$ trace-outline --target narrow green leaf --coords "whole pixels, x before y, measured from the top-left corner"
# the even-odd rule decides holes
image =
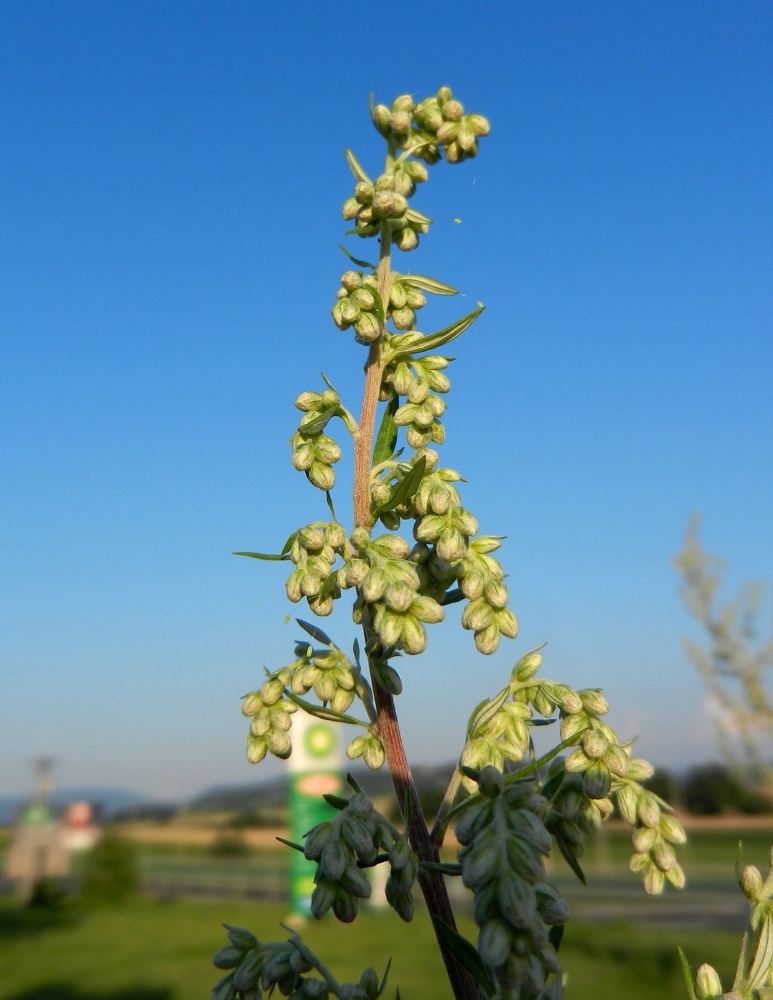
[[[323,643],[329,647],[333,645],[332,641],[323,630],[312,624],[296,618],[296,622],[315,640]]]
[[[413,274],[407,275],[402,275],[400,279],[402,283],[432,294],[447,296],[460,294],[453,287],[428,276]]]
[[[290,558],[288,554],[271,554],[252,552],[233,552],[232,555],[248,557],[265,561],[286,561]]]
[[[390,459],[393,455],[397,439],[397,428],[393,418],[399,407],[399,397],[394,392],[389,399],[383,413],[373,452],[373,465],[376,466]]]
[[[755,989],[763,986],[768,976],[773,959],[773,922],[770,915],[766,915],[763,919],[759,937],[758,947],[748,975],[748,985]]]
[[[349,802],[347,798],[330,793],[324,793],[322,797],[332,806],[339,811],[343,811],[348,806]]]
[[[298,534],[298,531],[294,531],[288,538],[283,547],[280,554],[283,556],[290,552]]]
[[[689,995],[689,1000],[698,1000],[691,970],[685,954],[682,948],[678,947],[681,965],[687,991]]]
[[[368,290],[372,293],[374,300],[374,305],[372,311],[376,316],[383,328],[385,321],[385,312],[383,302],[379,293],[376,289],[369,287]]]
[[[488,993],[495,993],[495,984],[478,951],[472,944],[455,930],[450,927],[439,917],[433,916],[433,922],[438,938],[448,951],[473,977]]]
[[[429,352],[447,344],[462,334],[478,317],[485,307],[479,306],[478,308],[461,319],[440,331],[423,337],[416,343],[411,344],[410,353],[415,354]]]
[[[422,213],[417,210],[409,208],[405,213],[406,219],[412,222],[427,225],[431,224],[432,220]]]
[[[376,508],[376,514],[381,514],[392,510],[408,500],[416,493],[424,476],[426,465],[426,459],[422,456],[410,469],[406,474],[395,486],[387,500]]]
[[[548,933],[549,940],[554,949],[558,951],[564,936],[565,924],[561,923],[560,924],[556,924],[550,927]]]
[[[383,976],[379,985],[377,995],[379,996],[383,993],[386,986],[392,959],[390,957],[387,962],[385,970]],[[398,991],[398,997],[399,995],[399,989]]]
[[[281,843],[301,853],[304,853],[304,847],[298,844],[279,836],[278,835],[275,839]]]
[[[348,164],[353,174],[357,180],[362,182],[371,183],[370,179],[367,174],[357,160],[354,154],[349,148],[345,148],[345,153]]]
[[[347,772],[346,779],[349,786],[353,789],[355,793],[359,793],[362,791],[361,787],[354,777],[351,773]]]
[[[302,437],[314,436],[322,432],[334,414],[335,409],[328,409],[322,411],[313,419],[299,426],[298,430]]]
[[[586,878],[576,856],[575,856],[569,843],[560,833],[556,833],[555,836],[556,843],[562,855],[571,869],[583,885],[587,885]]]
[[[480,706],[475,711],[468,724],[467,732],[472,736],[498,713],[510,696],[510,691],[509,686],[504,688],[495,696],[491,699],[487,700]]]
[[[344,246],[339,244],[339,249],[355,264],[359,267],[368,269],[375,270],[376,266],[366,261],[361,260],[353,256]]]

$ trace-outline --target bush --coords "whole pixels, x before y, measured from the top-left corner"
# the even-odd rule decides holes
[[[138,890],[139,878],[136,850],[133,844],[108,832],[86,856],[81,881],[81,898],[89,904],[119,904],[125,902]]]
[[[730,812],[738,812],[748,814],[764,814],[773,811],[773,807],[769,798],[757,790],[751,789],[728,769],[718,764],[710,764],[692,768],[687,774],[682,784],[681,799],[686,809],[694,815],[717,815]]]

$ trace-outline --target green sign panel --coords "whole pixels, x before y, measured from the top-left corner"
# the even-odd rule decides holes
[[[343,788],[341,747],[339,737],[339,726],[298,712],[293,721],[293,753],[289,759],[290,773],[290,840],[303,844],[303,835],[316,825],[331,818],[336,812],[322,797],[325,793],[340,794]],[[290,862],[290,904],[293,913],[302,916],[310,916],[310,901],[314,886],[313,878],[316,866],[297,851],[292,851]]]

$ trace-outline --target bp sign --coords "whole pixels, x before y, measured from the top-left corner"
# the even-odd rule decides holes
[[[293,753],[289,759],[290,779],[290,839],[296,843],[303,843],[303,835],[313,827],[335,815],[335,810],[321,797],[327,793],[340,794],[343,786],[342,773],[342,752],[339,735],[340,726],[298,712],[293,719]],[[313,878],[316,866],[297,851],[292,851],[290,861],[290,900],[292,913],[304,916],[310,915],[310,901],[314,886]]]

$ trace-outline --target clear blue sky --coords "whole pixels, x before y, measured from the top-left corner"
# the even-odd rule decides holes
[[[468,298],[426,308],[421,329],[437,328],[481,299],[488,311],[456,347],[443,460],[469,479],[463,495],[485,532],[509,535],[502,557],[522,635],[486,659],[452,623],[432,630],[427,657],[405,661],[402,709],[409,751],[418,762],[453,758],[471,706],[500,687],[520,653],[547,639],[545,674],[579,686],[603,686],[622,736],[641,735],[640,752],[667,765],[714,755],[698,682],[679,645],[690,624],[679,604],[671,562],[691,510],[703,511],[705,545],[730,559],[729,582],[773,577],[771,418],[773,282],[773,10],[769,3],[308,3],[30,2],[6,2],[0,11],[0,396],[1,446],[0,795],[27,789],[32,756],[53,753],[60,784],[119,784],[161,797],[185,797],[210,784],[258,779],[275,766],[248,767],[239,697],[289,659],[297,629],[285,624],[284,567],[235,559],[233,549],[275,549],[295,527],[326,514],[323,500],[288,463],[294,397],[328,374],[356,411],[363,351],[328,316],[343,269],[341,203],[353,185],[342,152],[349,144],[369,170],[380,168],[383,148],[367,117],[367,96],[429,95],[442,83],[493,123],[478,159],[454,169],[440,164],[414,203],[437,221],[409,266],[456,285]],[[356,634],[344,607],[324,625],[345,645]]]

